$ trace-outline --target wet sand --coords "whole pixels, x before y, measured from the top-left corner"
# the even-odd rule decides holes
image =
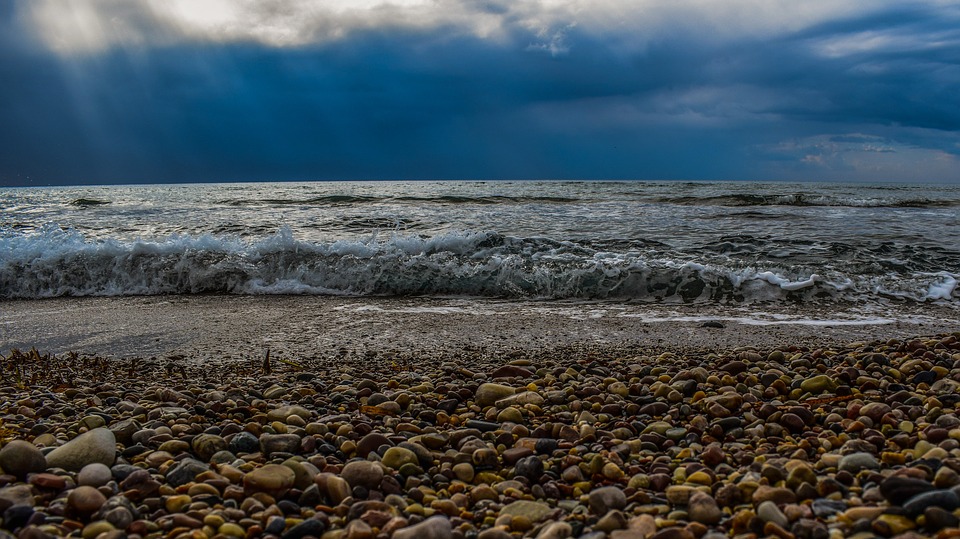
[[[677,350],[732,349],[747,346],[766,348],[801,343],[811,346],[936,334],[960,330],[957,310],[935,305],[880,308],[830,306],[829,310],[776,306],[713,307],[599,303],[581,303],[415,298],[351,298],[304,296],[155,296],[114,298],[68,298],[0,302],[0,352],[33,348],[55,354],[74,352],[116,358],[180,358],[199,361],[243,360],[262,356],[268,348],[275,356],[296,359],[364,358],[382,354],[416,354],[444,357],[468,351],[491,356],[517,351],[550,350],[572,346],[603,350],[638,347]]]

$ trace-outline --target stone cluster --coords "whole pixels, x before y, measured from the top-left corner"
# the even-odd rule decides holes
[[[259,537],[347,539],[502,539],[528,537],[543,539],[679,539],[769,536],[804,539],[935,536],[960,538],[960,341],[957,334],[898,341],[859,343],[812,349],[797,345],[771,350],[694,351],[611,353],[587,347],[499,358],[465,352],[460,361],[424,359],[413,364],[372,357],[367,364],[327,365],[276,361],[259,369],[240,363],[175,367],[116,361],[71,369],[72,381],[56,384],[6,380],[0,392],[0,529],[0,536],[37,538],[72,534],[86,539],[132,537]]]

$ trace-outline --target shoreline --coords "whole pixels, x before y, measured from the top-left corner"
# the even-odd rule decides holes
[[[662,305],[597,302],[515,301],[484,299],[299,296],[235,296],[201,295],[74,298],[0,301],[0,353],[36,347],[41,352],[60,355],[70,352],[122,359],[145,358],[187,358],[202,362],[226,362],[262,358],[268,348],[275,358],[361,360],[375,355],[404,353],[424,357],[453,357],[469,351],[492,357],[574,346],[598,351],[639,348],[670,350],[730,350],[743,347],[772,348],[793,344],[826,345],[948,333],[960,329],[956,309],[935,304],[858,307],[828,305],[819,307]]]
[[[3,358],[0,500],[4,529],[23,537],[76,535],[106,539],[172,537],[257,537],[341,539],[663,539],[901,537],[910,532],[947,539],[960,533],[960,332],[948,335],[823,347],[813,339],[776,349],[668,350],[571,341],[548,350],[537,343],[523,348],[461,349],[459,353],[378,354],[296,362],[279,357],[209,363],[180,358],[117,361],[96,357],[45,357],[30,353]]]

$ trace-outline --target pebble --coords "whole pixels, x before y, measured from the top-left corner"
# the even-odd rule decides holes
[[[712,496],[703,492],[695,491],[689,497],[687,510],[690,520],[710,526],[719,523],[723,515],[721,510]]]
[[[500,510],[500,516],[507,515],[515,518],[520,517],[527,519],[531,522],[535,523],[541,521],[554,512],[554,509],[545,503],[526,500],[518,500],[507,505]]]
[[[474,397],[477,404],[482,407],[492,405],[498,401],[516,393],[515,388],[501,384],[491,383],[485,383],[480,385],[477,389]]]
[[[73,511],[80,515],[86,516],[95,512],[101,508],[106,501],[106,497],[96,488],[89,486],[79,486],[72,490],[67,497],[67,506]]]
[[[83,467],[77,475],[76,480],[78,485],[97,487],[103,486],[113,479],[112,471],[109,467],[101,463],[92,463]]]
[[[295,480],[295,476],[294,472],[285,466],[274,464],[267,464],[262,467],[257,468],[244,475],[243,480],[243,484],[246,489],[255,492],[261,492],[276,496],[281,494],[293,487]]]
[[[61,468],[69,471],[78,472],[85,466],[92,463],[101,463],[107,466],[112,466],[116,458],[116,439],[112,431],[106,428],[97,428],[79,435],[62,446],[56,448],[46,456],[47,466],[51,468]]]
[[[765,522],[771,522],[782,528],[786,529],[789,523],[789,521],[785,514],[780,510],[774,502],[768,500],[761,503],[757,506],[756,515]]]
[[[414,525],[399,529],[392,535],[392,539],[452,539],[453,535],[451,523],[448,518],[441,516],[433,516],[423,521]]]
[[[19,440],[12,440],[0,449],[0,468],[4,472],[12,475],[21,480],[25,480],[27,473],[43,472],[47,467],[47,461],[40,449],[27,441]]]
[[[853,473],[857,473],[862,470],[867,469],[878,469],[880,465],[875,456],[869,453],[863,452],[858,452],[843,456],[840,460],[838,468],[841,471],[847,471]]]
[[[374,489],[379,487],[384,476],[384,471],[379,463],[367,461],[351,461],[345,465],[341,473],[341,477],[349,484],[354,487],[360,486],[368,489]]]
[[[589,504],[594,513],[602,515],[611,510],[621,510],[625,508],[627,503],[626,497],[622,489],[610,486],[612,487],[603,487],[592,490],[589,494]]]
[[[814,348],[803,342],[779,349],[670,353],[632,350],[607,357],[581,350],[520,357],[507,369],[501,358],[465,352],[465,359],[421,359],[413,371],[373,355],[369,366],[339,360],[335,369],[277,364],[269,375],[247,364],[170,373],[145,361],[135,377],[107,362],[87,374],[77,365],[76,384],[63,391],[5,387],[3,417],[28,417],[22,424],[6,421],[15,437],[0,450],[0,515],[25,538],[51,535],[169,537],[324,537],[328,539],[369,539],[399,537],[590,539],[710,539],[759,535],[803,539],[879,536],[957,535],[960,486],[960,339],[947,335],[905,341],[882,341]],[[50,466],[43,454],[75,453],[85,438],[99,438],[102,455],[78,466]],[[35,461],[19,471],[16,462]]]

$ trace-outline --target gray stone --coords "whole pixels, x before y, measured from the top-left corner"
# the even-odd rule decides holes
[[[186,458],[168,470],[166,476],[166,480],[171,486],[176,487],[186,484],[194,480],[197,474],[210,470],[210,466],[206,463],[190,458]]]
[[[518,500],[504,507],[500,512],[501,515],[520,516],[527,518],[532,522],[537,522],[544,519],[553,513],[555,510],[545,503],[526,500]]]
[[[109,428],[114,434],[117,441],[125,446],[132,445],[133,441],[133,436],[140,428],[139,423],[131,419],[124,419],[112,423]]]
[[[690,496],[688,502],[688,515],[690,520],[707,525],[713,525],[719,523],[723,514],[717,503],[712,496],[703,492],[695,491]]]
[[[604,515],[611,510],[621,510],[625,508],[627,503],[626,497],[620,488],[611,486],[594,489],[589,494],[589,504],[591,509],[595,514]]]
[[[49,468],[61,468],[68,471],[78,472],[85,466],[92,463],[101,463],[107,466],[112,466],[116,459],[116,439],[112,431],[106,428],[96,428],[80,435],[46,455],[47,464]]]
[[[282,453],[297,454],[300,448],[301,438],[294,434],[262,434],[259,440],[261,452],[268,457],[275,453]]]
[[[560,521],[547,524],[536,537],[536,539],[565,539],[571,536],[573,532],[572,526],[566,522]]]
[[[6,473],[16,476],[19,480],[23,480],[28,473],[35,473],[44,471],[47,467],[47,462],[43,454],[39,448],[28,442],[21,440],[13,440],[3,447],[0,451],[0,468]]]
[[[400,529],[394,532],[391,539],[451,539],[453,535],[451,523],[446,516],[433,516],[417,524]]]
[[[227,446],[226,442],[222,437],[212,434],[199,434],[192,441],[191,446],[194,452],[202,461],[209,462],[213,455],[222,450],[226,450]]]
[[[914,516],[920,515],[929,507],[938,507],[950,512],[960,506],[960,498],[953,490],[934,490],[932,491],[919,494],[909,499],[903,506],[909,515]]]
[[[77,475],[77,485],[83,485],[97,487],[105,485],[113,478],[111,469],[102,463],[92,463],[83,467]]]
[[[230,440],[227,447],[229,451],[237,455],[254,453],[260,451],[260,443],[257,437],[251,433],[246,431],[242,431],[234,435]]]
[[[349,483],[352,487],[361,486],[368,489],[378,489],[384,475],[383,470],[379,463],[368,461],[353,461],[346,464],[342,470],[340,476]]]
[[[861,469],[878,469],[880,465],[876,458],[872,454],[864,452],[859,452],[846,455],[841,458],[838,466],[838,470],[843,471],[847,471],[854,474],[858,473]]]
[[[298,524],[297,524],[281,536],[281,539],[300,539],[307,536],[316,537],[320,537],[326,530],[326,526],[319,520],[313,518],[309,518]]]
[[[757,516],[765,522],[771,522],[785,529],[789,526],[789,521],[785,514],[778,508],[776,504],[771,501],[763,501],[757,508]]]

